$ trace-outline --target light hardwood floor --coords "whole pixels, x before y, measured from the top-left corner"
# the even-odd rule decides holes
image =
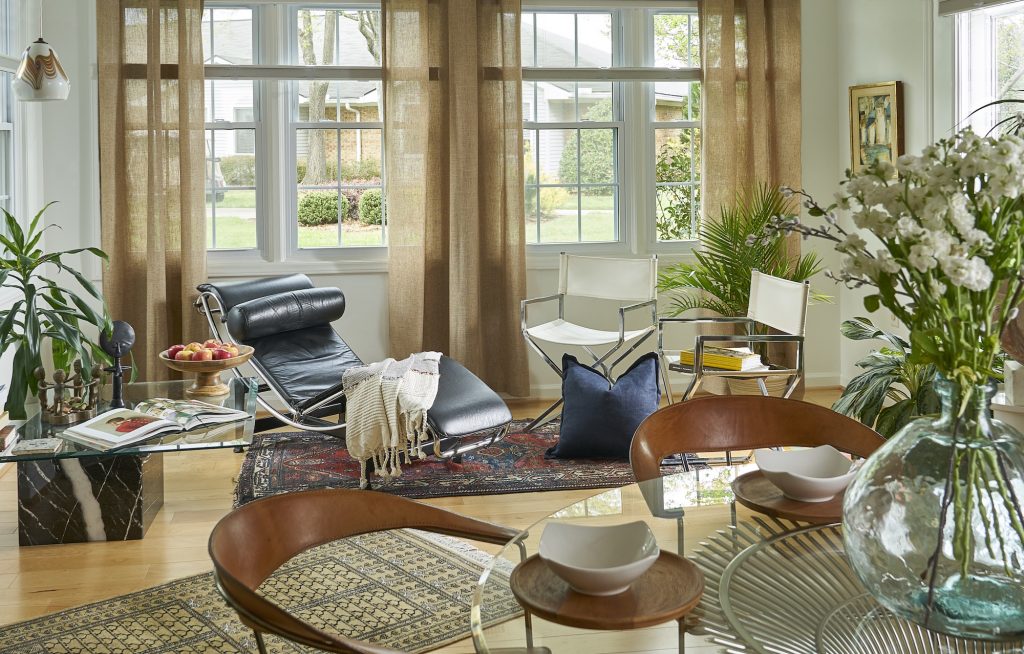
[[[145,538],[137,541],[46,546],[19,548],[17,539],[16,473],[10,465],[0,478],[0,624],[6,624],[117,596],[211,569],[206,542],[213,525],[231,509],[232,495],[242,456],[225,450],[209,452],[165,455],[165,503]],[[600,491],[581,490],[433,499],[427,502],[450,510],[513,527],[524,528],[559,509]],[[524,401],[512,405],[515,418],[533,417],[547,405],[540,401]],[[838,389],[811,389],[804,399],[829,406],[839,394]]]

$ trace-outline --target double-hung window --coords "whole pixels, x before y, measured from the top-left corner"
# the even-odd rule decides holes
[[[1024,107],[1024,103],[1006,103],[978,111],[983,106],[997,100],[1015,99],[1024,101],[1024,2],[944,0],[939,6],[942,13],[955,13],[956,55],[956,113],[960,126],[971,126],[977,134],[985,134],[994,127],[1014,118]]]
[[[524,3],[522,26],[525,216],[527,242],[538,247],[564,248],[568,243],[594,250],[658,249],[663,244],[696,240],[699,226],[700,178],[700,73],[696,2],[626,3],[614,9],[608,2],[551,2],[535,0]]]
[[[232,4],[207,1],[202,29],[206,74],[206,177],[207,245],[216,257],[268,262],[331,263],[349,259],[380,260],[386,242],[386,210],[383,199],[384,178],[380,51],[380,4],[363,2],[318,4],[312,2]]]
[[[17,58],[19,51],[16,4],[15,0],[0,0],[0,208],[18,216],[20,209],[15,205],[16,185],[17,181],[15,175],[16,148],[17,108],[11,88],[11,84],[20,62]],[[0,220],[0,230],[4,229]]]

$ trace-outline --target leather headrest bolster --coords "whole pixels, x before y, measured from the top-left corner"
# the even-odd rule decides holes
[[[345,309],[345,298],[341,290],[336,288],[312,288],[281,293],[244,302],[232,308],[227,315],[228,332],[238,341],[246,341],[274,334],[299,330],[327,324],[342,317]]]

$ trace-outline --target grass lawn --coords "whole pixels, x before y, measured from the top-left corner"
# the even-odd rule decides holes
[[[583,210],[614,210],[614,195],[582,195],[582,206]],[[558,209],[571,210],[575,211],[577,208],[577,196],[571,193],[568,198],[557,207]]]
[[[540,227],[541,231],[540,243],[567,243],[579,241],[577,220],[576,214],[565,213],[549,218],[542,218]],[[598,242],[615,240],[615,224],[613,212],[609,211],[584,211],[582,218],[582,241]],[[537,243],[537,237],[536,231],[537,227],[535,220],[527,219],[526,224],[527,243]]]
[[[217,202],[218,211],[223,208],[256,208],[255,190],[225,190],[223,199]]]
[[[582,220],[583,239],[579,238],[576,214],[567,210],[541,220],[541,243],[606,242],[615,240],[614,199],[610,196],[583,196],[584,208]],[[230,216],[230,208],[251,209],[254,205],[254,191],[229,191],[218,205],[217,226],[217,249],[247,249],[256,247],[257,229],[254,217]],[[301,226],[299,232],[299,246],[305,248],[338,247],[337,225]],[[366,226],[356,223],[343,223],[343,243],[347,246],[381,246],[381,226]],[[536,220],[526,219],[526,234],[528,243],[537,243]],[[213,231],[211,222],[207,220],[207,247],[213,250]],[[571,209],[575,209],[575,197],[572,205]]]
[[[225,215],[217,215],[217,249],[243,249],[256,247],[256,225],[255,220]],[[321,226],[300,227],[299,236],[300,247],[308,248],[325,247],[334,247],[338,246],[337,225],[323,225]],[[343,224],[343,243],[348,246],[373,246],[381,244],[381,227]],[[207,220],[207,247],[213,250],[213,231],[211,222]]]

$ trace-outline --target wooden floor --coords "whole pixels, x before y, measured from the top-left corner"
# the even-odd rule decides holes
[[[207,553],[207,539],[214,523],[231,509],[232,495],[242,458],[228,449],[206,453],[165,454],[165,503],[145,538],[139,541],[62,545],[19,548],[17,541],[16,474],[10,465],[0,478],[0,624],[6,624],[151,587],[172,580],[212,569]],[[514,527],[526,527],[559,509],[594,494],[595,490],[583,490],[433,499],[426,502],[475,517]],[[548,404],[533,400],[512,405],[515,418],[533,417]],[[829,406],[839,394],[836,389],[809,389],[804,399]]]

